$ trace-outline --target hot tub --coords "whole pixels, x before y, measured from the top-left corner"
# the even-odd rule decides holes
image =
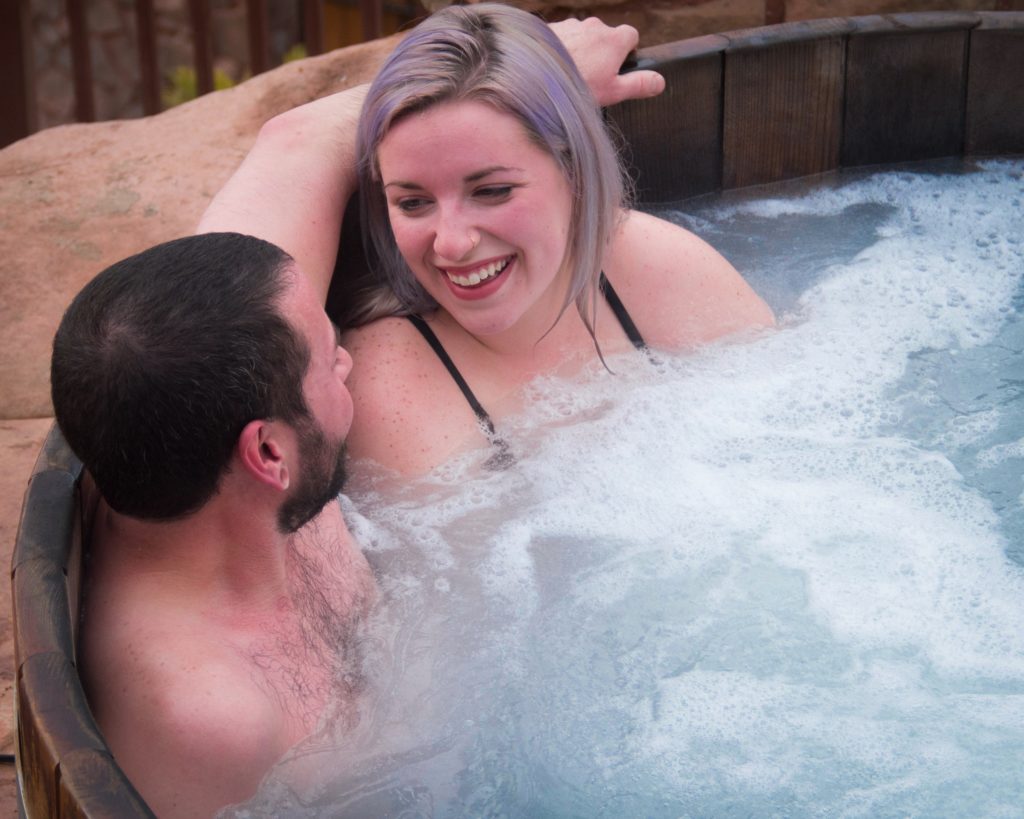
[[[692,39],[641,51],[635,63],[662,71],[669,89],[657,99],[627,103],[610,110],[610,116],[624,136],[641,206],[676,201],[707,193],[822,173],[842,167],[884,164],[946,156],[1024,154],[1024,113],[1018,79],[1024,60],[1024,13],[928,13],[826,20],[781,25]],[[29,483],[12,563],[17,679],[17,757],[20,792],[28,816],[148,816],[152,814],[117,765],[91,717],[76,670],[75,640],[82,555],[88,546],[79,490],[82,468],[55,428],[40,454]],[[345,250],[332,301],[343,300],[354,256]]]

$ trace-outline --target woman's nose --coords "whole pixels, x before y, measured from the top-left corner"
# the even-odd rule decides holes
[[[436,226],[435,236],[433,245],[435,254],[442,259],[450,261],[459,261],[469,256],[479,243],[480,239],[479,231],[470,224],[461,214],[450,212],[441,215]]]

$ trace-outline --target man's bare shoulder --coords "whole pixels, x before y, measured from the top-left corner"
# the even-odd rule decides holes
[[[271,611],[261,615],[260,607],[230,593],[230,587],[211,581],[208,574],[188,572],[190,552],[184,551],[168,562],[138,546],[104,529],[94,529],[89,570],[82,607],[79,666],[89,703],[101,730],[120,766],[159,816],[202,816],[252,795],[265,772],[293,745],[308,733],[309,720],[288,710],[288,694],[260,665],[261,655],[273,657],[277,648],[270,626],[277,622],[274,600],[267,601]],[[211,552],[208,544],[198,552]]]
[[[206,816],[225,804],[243,800],[254,792],[263,773],[295,742],[296,732],[269,692],[261,687],[246,656],[222,633],[194,628],[180,619],[176,627],[151,615],[129,626],[127,612],[122,612],[125,625],[97,635],[84,627],[82,667],[91,706],[112,751],[125,772],[159,816]]]

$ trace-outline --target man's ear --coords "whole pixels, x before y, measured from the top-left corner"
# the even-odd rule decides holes
[[[288,457],[294,436],[285,432],[286,427],[278,422],[263,420],[250,421],[243,429],[236,444],[238,456],[243,468],[258,481],[281,491],[287,490],[290,484]]]

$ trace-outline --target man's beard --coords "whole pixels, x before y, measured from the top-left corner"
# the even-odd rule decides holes
[[[278,512],[278,527],[285,534],[294,533],[319,514],[329,502],[338,496],[346,480],[345,460],[346,452],[344,439],[334,443],[328,442],[321,428],[311,417],[295,424],[299,439],[299,456],[302,470],[292,495],[283,502]]]

